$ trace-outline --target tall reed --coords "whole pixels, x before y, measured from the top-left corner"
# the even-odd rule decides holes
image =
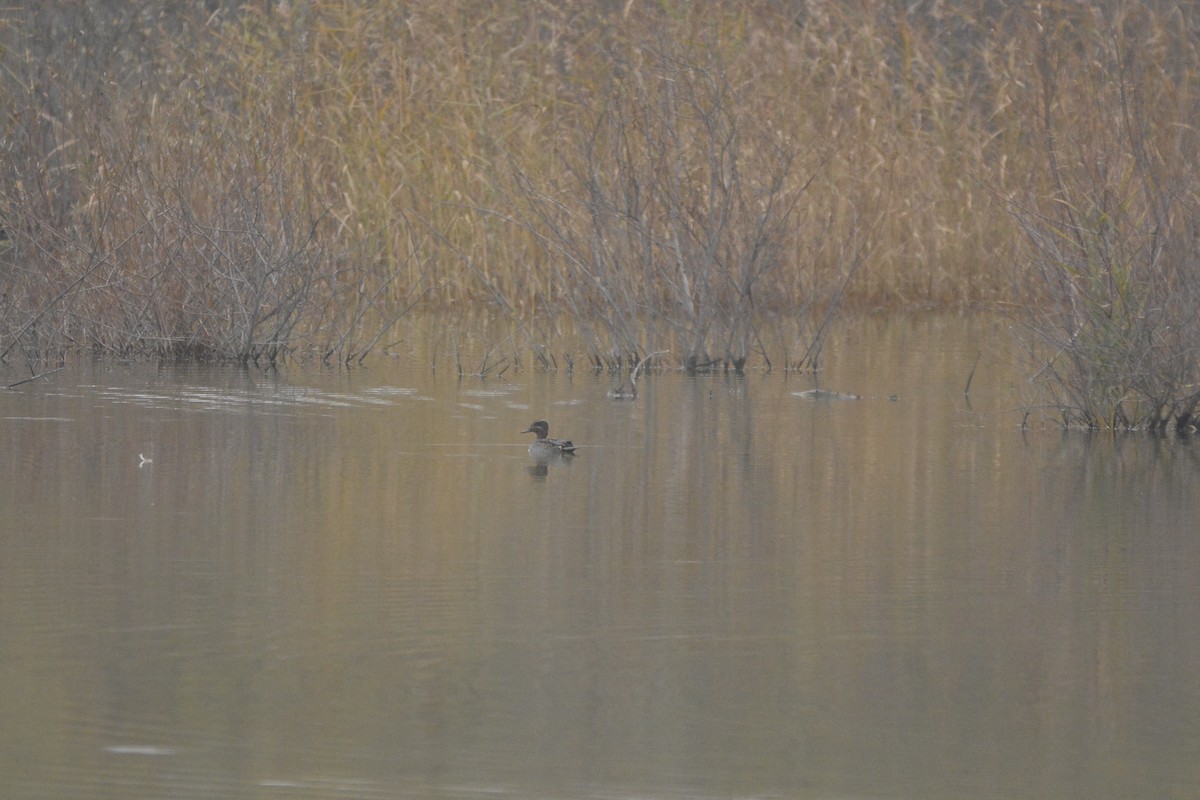
[[[492,0],[398,3],[209,3],[203,8],[144,0],[76,5],[24,4],[0,10],[0,223],[9,238],[0,242],[0,353],[77,350],[269,360],[300,349],[331,358],[361,358],[413,304],[459,314],[486,308],[520,322],[534,346],[558,329],[557,316],[592,336],[591,355],[619,361],[668,348],[679,364],[811,361],[829,308],[1052,306],[1056,301],[1041,268],[1064,254],[1014,259],[1018,239],[1061,248],[1066,234],[1078,261],[1090,264],[1072,227],[1095,217],[1078,190],[1107,192],[1104,236],[1159,230],[1155,252],[1186,252],[1191,91],[1200,69],[1189,35],[1200,11],[1156,0],[1002,6],[985,0],[903,7],[874,3],[511,3]],[[1131,280],[1185,286],[1135,246],[1121,257]],[[1047,121],[1039,65],[1047,51],[1059,59]],[[1136,130],[1145,148],[1120,156],[1104,137]],[[1105,156],[1105,179],[1084,187],[1090,150]],[[1056,234],[1038,215],[1059,221],[1066,202],[1077,211]],[[1151,174],[1158,194],[1171,202],[1136,199]],[[1161,324],[1149,350],[1158,354],[1175,323]],[[1120,56],[1105,51],[1103,31],[1119,32]]]

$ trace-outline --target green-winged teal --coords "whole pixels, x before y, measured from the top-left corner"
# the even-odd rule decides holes
[[[572,454],[577,449],[570,440],[548,438],[549,426],[545,420],[539,420],[532,423],[522,433],[534,432],[538,438],[530,445],[529,452],[534,455],[559,453],[557,454]]]

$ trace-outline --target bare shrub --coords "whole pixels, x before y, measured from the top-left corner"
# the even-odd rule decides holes
[[[1154,18],[1136,5],[1111,14],[1095,8],[1046,6],[1028,20],[1035,43],[1040,128],[1047,188],[1046,193],[1015,198],[1009,208],[1026,236],[1025,258],[1029,264],[1025,324],[1038,361],[1036,375],[1069,426],[1190,430],[1200,398],[1200,290],[1200,204],[1196,201],[1199,133],[1194,125],[1200,106],[1189,81],[1174,76],[1162,65],[1187,60],[1187,74],[1194,74],[1196,53],[1184,32],[1154,23]],[[1066,76],[1070,74],[1074,90],[1068,95],[1061,90]]]
[[[72,121],[77,142],[61,147],[87,198],[64,214],[48,201],[61,183],[50,160],[33,158],[12,166],[15,187],[48,187],[44,190],[9,195],[10,220],[14,221],[14,268],[33,280],[19,282],[28,292],[28,318],[13,331],[5,355],[19,342],[32,354],[67,347],[124,356],[151,353],[162,356],[222,357],[243,361],[273,360],[300,343],[300,322],[311,316],[320,296],[329,291],[331,260],[318,235],[321,212],[298,164],[288,154],[287,133],[272,142],[269,133],[248,134],[235,126],[185,130],[181,118],[165,112]]]
[[[598,359],[631,369],[653,351],[675,348],[685,368],[699,371],[720,365],[741,371],[755,346],[765,353],[758,328],[766,315],[783,312],[810,323],[803,366],[815,366],[827,318],[853,268],[847,267],[833,286],[806,285],[799,307],[780,275],[783,262],[804,264],[801,230],[811,223],[802,199],[820,169],[821,155],[774,126],[768,109],[726,62],[719,47],[703,38],[693,50],[660,35],[633,45],[616,64],[611,81],[584,112],[586,124],[566,131],[555,180],[514,165],[516,221],[537,237],[557,271],[554,302],[586,325]],[[788,280],[806,282],[794,272]]]
[[[294,112],[295,85],[255,82],[218,60],[123,53],[132,64],[157,58],[170,67],[153,82],[145,72],[112,72],[106,81],[65,80],[49,71],[22,82],[7,82],[6,151],[0,159],[0,210],[8,239],[0,257],[0,280],[7,300],[0,312],[0,359],[20,349],[32,361],[72,349],[128,357],[213,358],[268,364],[298,350],[328,359],[361,360],[423,293],[416,252],[397,263],[382,256],[381,236],[362,235],[329,212],[340,199],[334,186],[317,178],[304,133]],[[129,25],[158,25],[155,14],[134,15]],[[396,276],[403,269],[410,280],[393,294]]]

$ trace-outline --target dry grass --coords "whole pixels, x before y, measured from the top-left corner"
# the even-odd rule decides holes
[[[751,355],[796,367],[815,362],[824,315],[837,308],[972,307],[1053,302],[1053,293],[1024,279],[1041,273],[1035,260],[1013,258],[1031,220],[1003,212],[1011,201],[1031,210],[1060,190],[1046,161],[1042,59],[1049,45],[1056,55],[1054,128],[1079,140],[1078,155],[1120,122],[1121,108],[1105,92],[1123,63],[1100,60],[1080,42],[1106,35],[1140,60],[1123,85],[1164,103],[1139,105],[1153,153],[1172,135],[1186,140],[1195,119],[1189,95],[1199,76],[1195,12],[1154,0],[1039,4],[1053,25],[1022,6],[999,11],[987,0],[931,5],[907,14],[892,4],[808,2],[796,13],[777,3],[511,3],[485,0],[362,4],[317,0],[306,3],[226,3],[209,17],[160,2],[93,4],[88,9],[2,11],[0,218],[10,238],[0,244],[0,350],[45,356],[66,350],[268,359],[300,350],[340,359],[361,358],[415,301],[450,313],[486,307],[520,321],[534,339],[555,315],[568,315],[594,343],[589,357],[630,365],[646,353],[669,349],[678,363],[740,362]],[[1194,154],[1181,145],[1166,163],[1174,172],[1195,171]],[[638,228],[629,212],[635,207],[657,217]]]

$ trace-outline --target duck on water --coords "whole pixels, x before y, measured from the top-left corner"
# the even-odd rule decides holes
[[[573,454],[577,448],[571,441],[567,440],[549,438],[549,424],[544,420],[539,420],[530,424],[522,433],[534,432],[537,437],[528,450],[533,455],[564,454]]]

